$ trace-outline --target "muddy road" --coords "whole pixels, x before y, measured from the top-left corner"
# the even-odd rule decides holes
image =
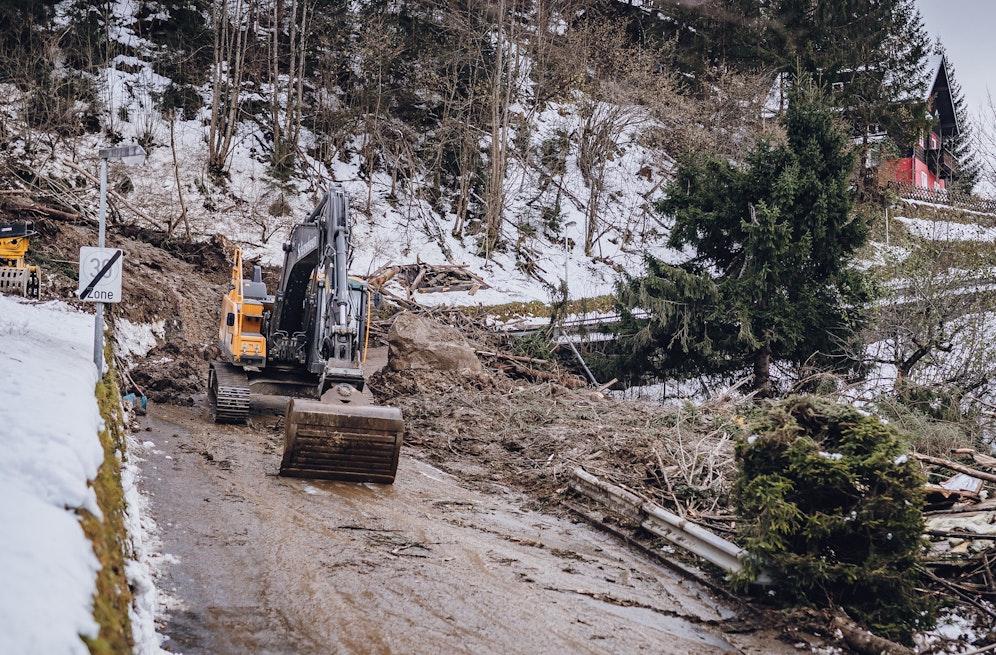
[[[214,425],[205,408],[156,405],[138,423],[136,456],[143,458],[140,485],[159,528],[164,553],[171,556],[160,579],[160,588],[172,598],[163,628],[165,649],[185,654],[488,653],[780,653],[799,652],[770,633],[751,630],[732,609],[695,584],[631,552],[613,538],[583,524],[522,509],[527,500],[513,492],[484,495],[404,451],[394,486],[366,485],[281,478],[276,475],[282,447],[281,417],[254,415],[249,426]]]

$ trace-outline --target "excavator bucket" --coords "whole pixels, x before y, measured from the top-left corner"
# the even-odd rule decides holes
[[[0,294],[16,294],[39,300],[40,294],[40,282],[36,267],[32,266],[17,267],[0,265]]]
[[[31,237],[36,234],[31,221],[18,221],[11,223],[0,223],[0,293],[7,294],[14,293],[36,299],[40,298],[40,271],[36,266],[27,264],[25,259]]]
[[[394,482],[404,433],[404,424],[401,411],[397,408],[365,404],[355,392],[356,402],[326,402],[296,398],[289,401],[285,419],[285,445],[279,474],[284,476],[356,482],[370,482],[390,484]]]

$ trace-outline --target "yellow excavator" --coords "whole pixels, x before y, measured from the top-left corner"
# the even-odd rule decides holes
[[[254,397],[262,395],[288,397],[285,420],[285,443],[279,474],[287,476],[360,482],[394,483],[404,430],[403,414],[396,408],[373,405],[361,394],[365,381],[363,370],[369,324],[369,295],[366,283],[347,274],[352,252],[347,192],[339,185],[330,185],[328,192],[306,220],[294,227],[283,247],[285,258],[275,293],[269,294],[257,265],[250,279],[243,279],[242,249],[235,248],[230,289],[223,299],[218,341],[225,360],[211,363],[208,381],[208,394],[216,423],[245,423]]]
[[[31,221],[16,221],[7,223],[0,223],[0,293],[16,293],[36,299],[40,298],[40,271],[37,266],[27,264],[25,260],[31,237],[37,234]]]

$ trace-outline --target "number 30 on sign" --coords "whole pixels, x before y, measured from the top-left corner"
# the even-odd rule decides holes
[[[122,263],[122,249],[113,248],[81,247],[79,265],[79,287],[77,294],[81,300],[87,301],[109,303],[116,303],[121,301]]]

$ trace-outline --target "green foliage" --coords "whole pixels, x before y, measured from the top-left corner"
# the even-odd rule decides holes
[[[134,647],[130,623],[129,613],[132,597],[125,571],[125,554],[130,552],[124,520],[125,501],[121,483],[120,456],[124,453],[125,441],[120,395],[114,384],[116,375],[113,365],[96,387],[96,396],[101,413],[105,420],[105,429],[99,434],[104,451],[104,460],[95,479],[92,483],[103,518],[99,518],[83,510],[79,510],[81,524],[101,564],[98,574],[93,612],[99,627],[97,638],[85,640],[91,653],[103,655],[132,653]],[[105,348],[109,361],[113,361],[111,344],[108,342]]]
[[[751,555],[746,571],[736,581],[743,585],[756,577],[762,561],[772,571],[779,599],[825,607],[840,607],[882,636],[910,643],[912,632],[931,627],[930,600],[916,591],[916,566],[923,552],[923,476],[915,459],[908,456],[908,440],[892,427],[851,407],[815,397],[796,396],[772,405],[754,423],[755,434],[737,442],[736,457],[740,471],[734,487],[744,545]]]
[[[794,75],[796,71],[816,77],[822,84],[841,83],[831,100],[839,108],[855,134],[864,134],[868,127],[875,124],[883,125],[894,138],[901,132],[906,133],[903,143],[910,144],[925,125],[925,104],[922,100],[925,77],[921,62],[928,53],[929,40],[914,0],[855,0],[815,3],[808,0],[776,0],[771,7],[771,51],[777,54],[775,63],[783,71]]]
[[[52,69],[52,62],[47,61],[45,50],[48,44],[46,39],[47,25],[53,13],[52,9],[56,0],[36,0],[28,2],[21,0],[0,0],[0,20],[4,27],[0,32],[0,79],[12,82],[23,88],[31,88],[32,82],[43,79]]]
[[[849,182],[854,163],[847,137],[817,92],[807,85],[796,90],[785,118],[788,143],[758,141],[742,167],[713,157],[682,163],[660,206],[661,213],[675,221],[667,244],[674,249],[694,248],[694,255],[677,267],[649,258],[645,277],[627,277],[618,290],[625,324],[631,329],[632,362],[660,374],[739,371],[753,365],[756,389],[766,390],[768,369],[772,358],[829,365],[842,358],[862,317],[860,309],[868,291],[862,275],[847,265],[866,237],[865,224],[851,215],[852,197]]]

